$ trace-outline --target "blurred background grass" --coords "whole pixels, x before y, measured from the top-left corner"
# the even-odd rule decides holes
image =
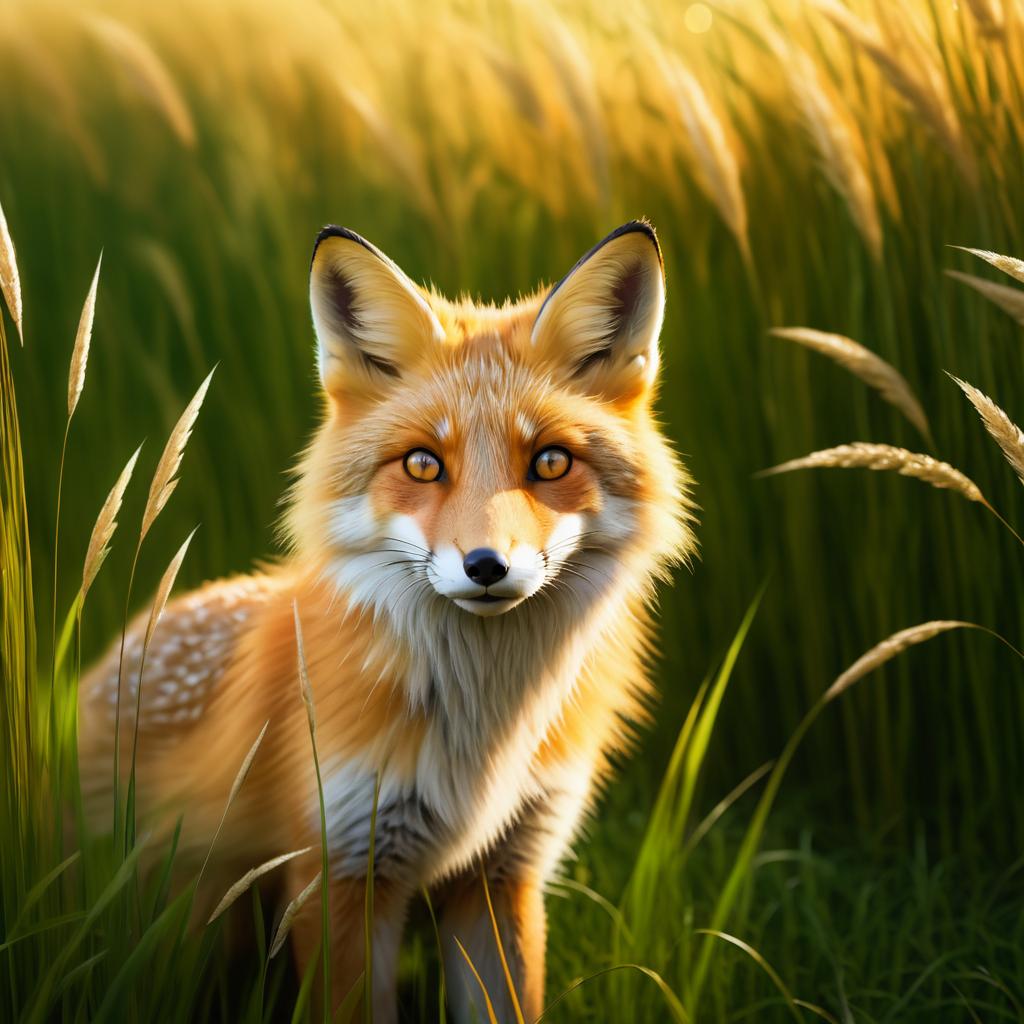
[[[701,799],[708,807],[781,747],[807,706],[848,663],[883,636],[926,618],[968,618],[1019,638],[1023,605],[1013,599],[1023,555],[983,510],[898,478],[859,473],[751,479],[756,470],[810,450],[855,439],[921,447],[911,427],[840,370],[765,334],[771,325],[804,324],[853,336],[902,369],[924,402],[941,456],[968,473],[1010,521],[1020,525],[1020,489],[943,369],[978,384],[1018,419],[1022,327],[942,272],[978,269],[952,243],[1024,255],[1020,200],[1024,162],[1024,17],[1018,0],[698,3],[387,0],[378,4],[90,0],[3,5],[0,15],[0,198],[17,245],[25,296],[25,349],[11,353],[21,416],[39,625],[47,628],[57,463],[64,423],[64,375],[82,301],[101,247],[104,259],[89,377],[71,432],[61,533],[62,559],[77,568],[98,507],[129,452],[144,438],[143,477],[185,401],[214,362],[221,364],[187,455],[183,480],[144,557],[135,593],[144,601],[185,529],[202,522],[180,579],[187,584],[241,569],[272,552],[279,497],[318,411],[306,290],[309,248],[320,225],[338,221],[371,238],[415,279],[495,301],[558,278],[593,241],[632,216],[649,216],[663,241],[669,289],[661,413],[699,484],[701,560],[662,595],[658,721],[613,792],[573,874],[615,896],[686,709],[762,581],[771,581],[722,712]],[[809,896],[811,853],[782,859],[759,874],[778,920],[749,923],[794,970],[835,989],[836,972],[800,949],[834,947],[845,926],[806,920],[842,903],[829,878],[871,886],[864,858],[876,857],[878,886],[911,892],[935,856],[957,874],[929,895],[948,910],[934,935],[955,934],[980,892],[1010,866],[1024,844],[1024,693],[1012,654],[976,635],[942,639],[895,663],[818,722],[788,779],[777,838],[793,848],[821,840],[831,851],[856,851],[852,871],[837,852]],[[119,543],[89,599],[82,645],[88,661],[119,625],[131,544]],[[555,905],[553,971],[567,980],[585,959],[587,924]],[[61,574],[61,610],[77,590],[77,569]],[[132,522],[142,507],[137,487],[124,516]],[[899,970],[883,952],[878,972]]]

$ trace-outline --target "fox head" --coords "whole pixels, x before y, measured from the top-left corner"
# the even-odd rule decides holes
[[[311,264],[310,297],[327,415],[300,467],[289,523],[293,543],[355,603],[404,617],[427,605],[477,617],[518,616],[520,606],[542,607],[544,597],[581,606],[617,587],[647,594],[653,578],[692,546],[685,476],[652,416],[665,292],[661,250],[652,227],[636,220],[613,232],[583,257],[556,286],[501,308],[447,300],[414,284],[391,260],[354,232],[335,227],[323,229],[316,241]]]

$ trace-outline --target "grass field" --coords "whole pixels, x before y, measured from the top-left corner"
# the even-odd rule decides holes
[[[552,896],[548,995],[616,964],[642,964],[663,981],[627,968],[587,981],[552,1009],[550,1020],[669,1020],[677,1001],[694,1020],[984,1021],[1024,1019],[1024,800],[1024,675],[1014,651],[982,631],[952,631],[902,655],[821,710],[782,775],[764,774],[831,683],[866,650],[896,631],[929,620],[970,620],[1021,646],[1024,605],[1013,598],[1024,561],[1019,543],[981,504],[891,473],[813,472],[758,478],[759,469],[852,440],[892,444],[941,458],[969,476],[1010,525],[1024,533],[1020,482],[948,371],[980,388],[1020,423],[1024,299],[1012,279],[952,245],[1024,256],[1024,10],[1018,0],[908,0],[562,3],[252,0],[165,5],[89,0],[0,7],[0,199],[17,253],[24,304],[24,347],[8,318],[0,383],[3,529],[0,1020],[289,1020],[299,987],[285,960],[232,952],[219,927],[187,936],[186,908],[98,843],[40,889],[64,857],[48,795],[72,800],[74,661],[89,662],[119,629],[146,486],[169,431],[202,378],[219,364],[171,501],[145,540],[132,605],[144,606],[183,535],[201,523],[178,580],[181,587],[239,569],[275,551],[273,529],[289,469],[318,414],[306,286],[311,242],[322,223],[342,222],[374,241],[415,279],[496,300],[556,278],[613,226],[643,214],[657,226],[669,275],[661,414],[699,485],[701,559],[662,592],[658,711]],[[99,252],[103,254],[85,388],[69,429],[61,495],[56,625],[72,608],[95,515],[129,454],[146,439],[110,556],[90,591],[49,711],[57,486],[67,415],[65,374]],[[934,442],[833,361],[767,332],[779,326],[806,326],[855,338],[900,370],[922,403]],[[437,1013],[437,969],[428,927],[409,950],[403,999],[409,1021]],[[765,592],[730,673],[715,675],[762,585]],[[1008,313],[948,270],[991,281]],[[700,685],[721,679],[721,710]],[[251,902],[270,936],[272,908]],[[728,932],[751,950],[701,932]]]

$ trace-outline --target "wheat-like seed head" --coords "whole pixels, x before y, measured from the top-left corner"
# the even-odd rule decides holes
[[[88,358],[93,326],[98,284],[102,260],[101,252],[81,314],[70,364],[68,387],[68,419],[72,418],[84,386]]]
[[[735,237],[745,259],[749,260],[748,217],[737,156],[728,140],[721,120],[715,111],[698,79],[679,61],[662,53],[661,62],[665,79],[671,87],[674,99],[696,161],[699,184]]]
[[[186,407],[169,437],[154,474],[143,515],[139,540],[140,544],[177,485],[176,475],[180,467],[184,452],[208,389],[215,367],[203,381],[192,399]]]
[[[1000,447],[1010,465],[1024,484],[1024,433],[994,401],[974,386],[950,374],[955,383],[960,387],[978,412],[986,429]]]
[[[129,483],[142,446],[140,445],[131,456],[108,495],[94,525],[87,550],[79,599],[84,600],[110,550],[109,544],[117,525],[116,518],[120,511],[125,491]]]
[[[886,36],[880,32],[878,26],[864,22],[849,9],[835,0],[814,0],[815,5],[850,42],[863,51],[872,59],[889,85],[908,102],[951,155],[966,179],[973,184],[977,174],[974,162],[964,143],[963,132],[949,94],[948,83],[933,53],[926,49],[921,40],[897,15],[895,8],[879,7],[879,12],[885,16]]]
[[[922,407],[904,377],[889,363],[864,346],[845,336],[802,327],[774,328],[769,332],[772,336],[792,341],[830,358],[881,394],[884,399],[902,412],[930,443],[931,437],[928,421]]]
[[[198,528],[198,525],[188,535],[172,559],[160,580],[151,610],[146,631],[143,650],[147,650],[149,646],[158,623],[162,615],[189,546]]]
[[[972,501],[988,504],[977,485],[954,467],[929,456],[889,445],[856,442],[814,452],[804,457],[791,460],[761,472],[759,476],[774,475],[801,469],[822,468],[860,468],[881,471],[891,471],[920,480],[935,487],[953,490]]]
[[[295,919],[305,904],[320,887],[323,871],[319,871],[309,884],[293,899],[289,902],[283,913],[277,928],[269,950],[268,959],[273,959],[284,945]]]
[[[947,276],[966,284],[1012,317],[1019,323],[1024,325],[1024,290],[985,279],[966,273],[950,269],[945,270]]]
[[[807,52],[783,37],[767,19],[759,19],[756,29],[776,58],[787,79],[790,97],[800,117],[800,122],[817,154],[819,165],[827,180],[846,203],[854,223],[874,257],[881,257],[882,232],[873,186],[867,170],[868,162],[864,139],[849,111],[836,97]]]
[[[112,57],[122,65],[152,105],[165,119],[180,142],[189,147],[195,146],[196,132],[189,108],[173,77],[157,53],[143,37],[122,22],[109,16],[93,14],[82,19],[84,26]]]
[[[233,782],[225,807],[225,815],[237,796],[249,773],[256,755],[261,745],[270,723],[269,718],[262,728],[257,738],[246,755]]]
[[[1012,277],[1019,282],[1024,283],[1024,260],[996,253],[992,251],[962,246],[952,246],[952,247],[971,254],[987,262],[1004,273]]]
[[[860,679],[896,656],[909,647],[926,641],[944,632],[958,628],[979,628],[975,624],[957,620],[933,620],[897,632],[870,649],[840,675],[824,694],[823,701],[828,702],[838,696]]]
[[[211,923],[224,912],[260,878],[285,863],[310,851],[314,847],[307,847],[277,856],[248,871],[231,886],[208,919],[207,924]]]
[[[13,241],[10,234],[2,206],[0,206],[0,289],[18,333],[20,342],[23,347],[22,304],[20,278]]]

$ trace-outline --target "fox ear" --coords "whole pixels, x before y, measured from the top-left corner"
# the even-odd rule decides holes
[[[614,400],[633,399],[649,392],[656,377],[659,358],[658,338],[662,324],[665,292],[661,253],[653,227],[644,222],[635,220],[617,229],[581,258],[574,268],[549,292],[535,320],[530,340],[540,356],[558,368],[561,375],[592,393]]]
[[[396,380],[421,356],[424,347],[441,342],[446,336],[435,314],[417,287],[391,260],[355,232],[330,225],[319,233],[314,247],[310,277],[310,303],[318,344],[319,371],[324,388],[332,395],[376,395]]]

